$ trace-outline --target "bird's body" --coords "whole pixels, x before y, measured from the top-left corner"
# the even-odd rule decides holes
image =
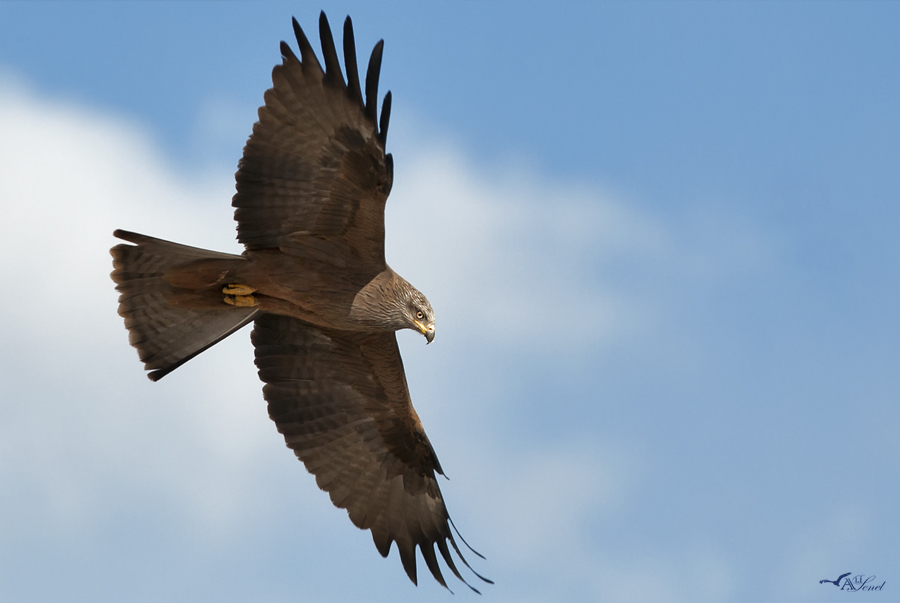
[[[352,331],[395,331],[410,327],[399,318],[394,319],[389,300],[398,299],[406,290],[430,311],[430,305],[422,294],[388,266],[373,276],[351,271],[335,271],[329,262],[315,259],[293,257],[272,249],[251,251],[232,259],[214,258],[196,260],[170,267],[162,278],[172,287],[171,305],[206,309],[221,308],[223,301],[222,288],[237,282],[253,290],[254,307],[262,311],[294,317],[321,327]],[[133,234],[118,230],[117,236],[130,240]]]
[[[349,16],[344,25],[345,83],[329,25],[323,12],[318,23],[325,66],[323,71],[302,29],[293,21],[301,59],[282,41],[283,63],[272,70],[273,88],[268,91],[236,172],[235,216],[242,255],[198,249],[118,229],[114,236],[134,244],[119,244],[112,249],[120,307],[129,336],[152,380],[156,381],[248,323],[254,323],[252,341],[269,414],[290,447],[338,507],[346,509],[355,526],[370,530],[379,552],[386,557],[394,542],[408,576],[416,582],[416,547],[435,578],[446,586],[435,555],[435,546],[456,577],[461,577],[449,552],[448,542],[463,562],[435,475],[443,472],[410,398],[395,332],[405,328],[418,330],[430,343],[434,336],[434,313],[426,297],[387,265],[384,255],[384,209],[393,179],[392,157],[384,152],[390,112],[390,91],[384,99],[381,116],[377,119],[377,90],[383,42],[375,45],[366,75],[364,100],[357,71],[355,44]]]

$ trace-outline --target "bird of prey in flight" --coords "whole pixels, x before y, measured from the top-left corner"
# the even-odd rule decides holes
[[[419,331],[429,343],[435,336],[434,311],[425,296],[386,264],[384,252],[384,207],[392,186],[393,164],[385,149],[391,106],[391,92],[384,97],[379,118],[377,92],[384,41],[378,41],[371,55],[363,88],[359,79],[352,23],[348,16],[343,29],[344,78],[328,21],[322,12],[319,23],[324,69],[296,19],[293,26],[300,52],[299,57],[282,41],[283,62],[273,68],[272,81],[238,166],[234,202],[238,241],[246,247],[241,255],[212,252],[117,229],[113,235],[129,243],[111,248],[121,316],[150,378],[154,382],[252,321],[255,359],[269,413],[286,442],[338,508],[346,509],[354,525],[371,531],[377,549],[385,558],[394,542],[407,575],[416,584],[416,547],[438,583],[446,586],[435,552],[435,546],[452,572],[465,583],[452,558],[448,543],[466,566],[435,475],[443,470],[411,402],[395,332],[403,328]]]

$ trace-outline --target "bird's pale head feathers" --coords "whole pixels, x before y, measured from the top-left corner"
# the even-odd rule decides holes
[[[377,276],[356,295],[351,311],[351,317],[360,324],[370,329],[395,331],[403,329],[417,330],[424,335],[429,344],[433,339],[435,334],[434,311],[426,297],[411,284],[388,268]]]

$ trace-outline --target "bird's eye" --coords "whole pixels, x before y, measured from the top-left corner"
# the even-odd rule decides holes
[[[420,310],[416,312],[416,318],[419,319],[423,319],[424,317],[424,315],[422,311]]]

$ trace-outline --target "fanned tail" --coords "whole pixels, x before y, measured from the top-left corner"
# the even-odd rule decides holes
[[[118,312],[125,320],[130,342],[137,350],[151,380],[156,381],[194,357],[252,321],[258,312],[257,308],[237,308],[225,305],[215,309],[179,306],[172,303],[181,291],[164,278],[168,269],[198,260],[246,261],[240,256],[216,252],[178,244],[122,230],[116,230],[113,235],[136,245],[119,244],[110,250],[113,259],[114,271],[110,274],[120,292]]]

